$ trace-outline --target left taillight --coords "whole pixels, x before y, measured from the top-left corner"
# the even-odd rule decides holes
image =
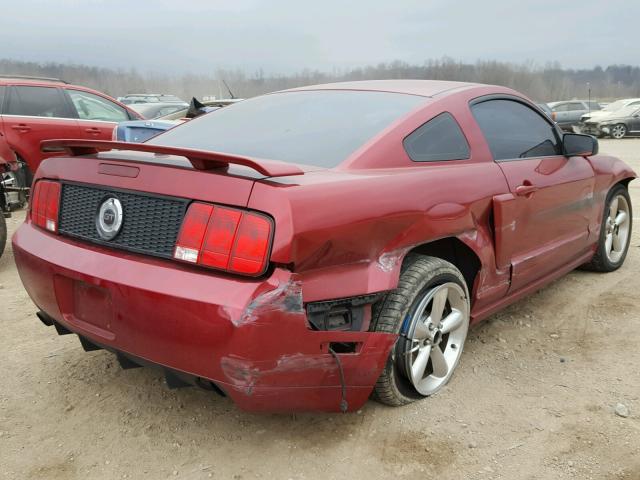
[[[46,180],[40,180],[34,185],[32,197],[30,214],[32,223],[46,230],[57,233],[58,229],[59,206],[60,202],[61,184],[58,182]]]
[[[261,275],[267,268],[273,230],[272,220],[264,214],[256,212],[197,202],[193,202],[189,207],[183,221],[174,250],[174,258],[183,261],[238,274],[253,276]]]

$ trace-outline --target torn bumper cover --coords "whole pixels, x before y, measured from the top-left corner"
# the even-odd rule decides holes
[[[99,345],[202,380],[210,380],[242,409],[254,411],[340,411],[341,397],[345,395],[349,410],[358,409],[365,403],[387,359],[397,336],[391,334],[355,331],[318,331],[310,329],[303,306],[301,286],[287,270],[277,269],[266,279],[245,279],[222,276],[153,259],[127,256],[67,239],[58,241],[54,250],[45,246],[51,242],[47,234],[26,223],[14,234],[13,244],[16,263],[24,284],[36,305],[59,325]],[[350,353],[331,354],[330,344],[354,344]],[[80,255],[82,249],[92,249],[92,255]]]

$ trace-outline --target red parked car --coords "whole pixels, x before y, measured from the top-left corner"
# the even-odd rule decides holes
[[[32,175],[37,169],[41,161],[50,154],[44,154],[40,149],[40,142],[49,139],[83,139],[111,140],[115,125],[121,121],[142,119],[139,114],[113,99],[97,91],[83,87],[69,84],[58,79],[12,75],[0,75],[0,132],[21,163],[26,164],[27,168],[21,178],[24,187],[30,185]]]
[[[142,144],[88,141],[44,141],[43,149],[67,149],[67,158],[48,158],[39,168],[29,217],[13,237],[15,258],[24,286],[40,310],[39,319],[63,333],[77,333],[85,349],[105,348],[114,351],[124,368],[155,363],[163,369],[169,386],[195,384],[228,395],[243,409],[267,411],[319,410],[332,411],[359,409],[371,394],[388,405],[402,405],[435,393],[447,383],[459,361],[469,326],[579,266],[605,272],[621,267],[629,245],[632,217],[627,185],[636,175],[627,165],[613,157],[597,155],[597,139],[585,135],[565,134],[528,99],[508,88],[452,82],[406,80],[357,82],[306,87],[249,99],[185,123]]]

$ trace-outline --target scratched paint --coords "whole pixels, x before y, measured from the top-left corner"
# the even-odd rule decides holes
[[[386,273],[392,272],[396,267],[400,265],[406,254],[410,249],[408,246],[407,248],[403,248],[394,250],[381,254],[377,261],[377,265],[379,269]]]
[[[297,353],[295,354],[285,354],[280,357],[272,368],[261,368],[251,361],[237,357],[223,357],[221,360],[221,366],[224,373],[228,380],[235,386],[241,388],[249,395],[253,392],[253,388],[261,377],[273,374],[284,373],[300,372],[313,369],[321,369],[327,371],[335,368],[335,363],[333,358],[328,355],[313,355]]]
[[[304,313],[302,294],[302,283],[294,279],[290,279],[286,282],[282,282],[274,289],[266,292],[254,298],[244,311],[240,317],[232,321],[236,327],[248,324],[254,323],[259,320],[260,316],[271,312],[278,311],[290,313]]]

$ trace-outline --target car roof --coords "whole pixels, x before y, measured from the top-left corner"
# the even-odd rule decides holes
[[[285,92],[298,91],[321,90],[347,90],[376,91],[408,94],[428,97],[432,97],[464,89],[487,86],[481,84],[464,82],[433,80],[406,80],[372,80],[362,81],[340,82],[307,86],[284,90]]]
[[[550,102],[546,104],[551,107],[566,103],[589,103],[589,101],[588,100],[574,99],[572,100]],[[594,100],[591,100],[591,103],[598,103]]]
[[[153,102],[149,103],[140,103],[131,105],[132,108],[144,108],[142,109],[150,108],[148,109],[156,108],[160,109],[161,108],[169,106],[178,106],[187,108],[189,104],[186,102]]]
[[[0,85],[23,84],[29,84],[50,85],[52,84],[57,86],[64,85],[69,85],[66,81],[54,78],[42,77],[23,76],[17,75],[0,75]]]

